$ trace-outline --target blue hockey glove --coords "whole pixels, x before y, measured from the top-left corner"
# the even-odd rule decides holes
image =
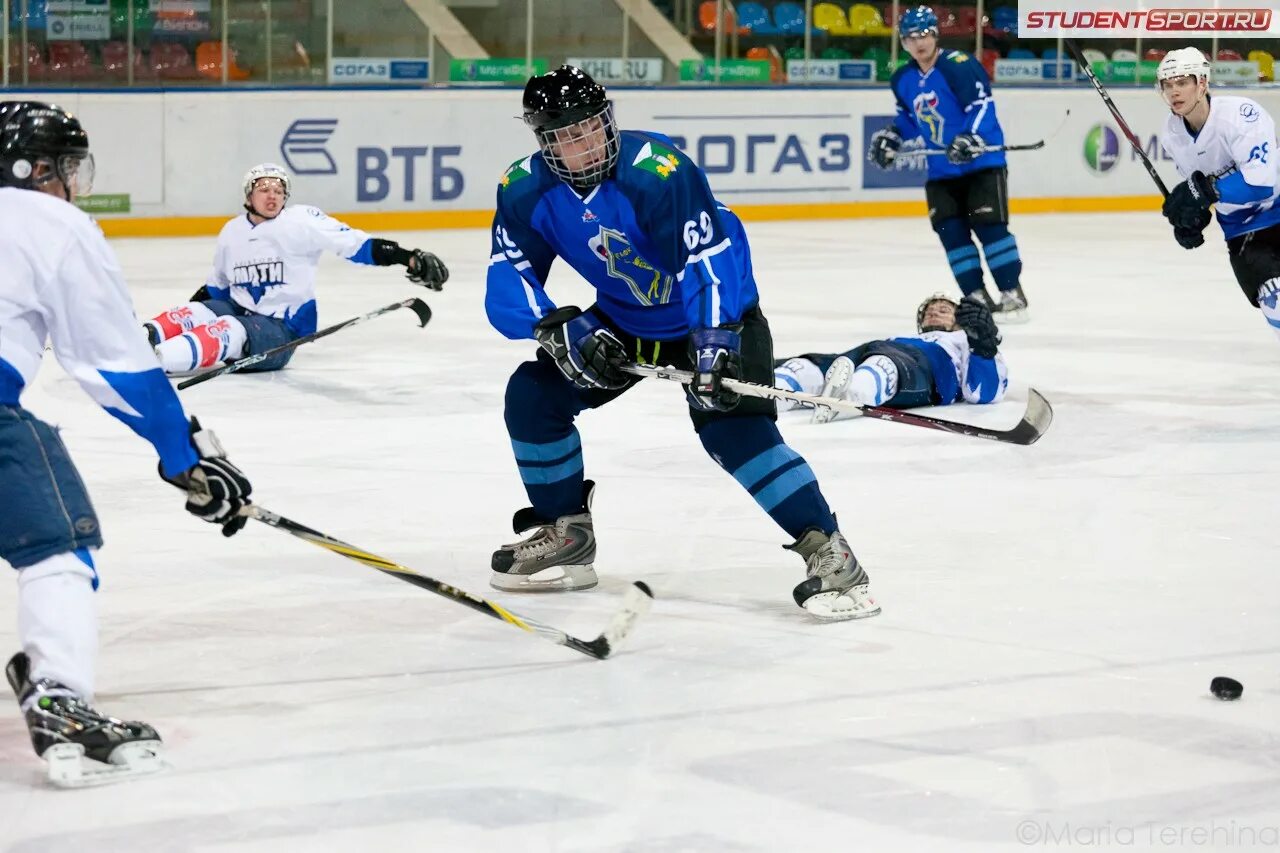
[[[616,390],[626,387],[631,380],[617,365],[627,360],[626,349],[615,335],[592,314],[585,314],[576,306],[565,306],[544,317],[534,328],[535,339],[552,358],[565,377],[576,386],[585,390],[593,389]]]
[[[974,133],[960,133],[952,141],[946,155],[949,162],[955,165],[963,165],[974,161],[984,153],[985,143],[980,136]]]
[[[890,168],[900,149],[903,141],[901,136],[895,128],[891,126],[875,133],[871,138],[867,153],[868,159],[884,170]]]
[[[722,378],[739,378],[741,369],[740,334],[724,327],[695,329],[690,335],[691,360],[694,367],[694,380],[686,389],[690,407],[705,411],[729,411],[737,405],[740,395],[722,387]]]
[[[1175,228],[1191,229],[1199,226],[1201,230],[1209,224],[1205,217],[1210,208],[1218,199],[1216,180],[1197,170],[1184,182],[1176,186],[1163,203],[1162,212]]]

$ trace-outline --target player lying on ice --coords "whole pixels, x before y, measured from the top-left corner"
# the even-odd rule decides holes
[[[321,255],[329,250],[352,262],[379,266],[406,265],[408,280],[439,291],[449,276],[439,257],[420,249],[406,250],[393,241],[374,238],[331,217],[313,206],[288,206],[291,178],[282,167],[266,162],[250,169],[243,180],[245,214],[228,221],[218,236],[213,268],[206,282],[188,302],[160,313],[142,325],[166,372],[188,372],[274,348],[316,331],[315,275]],[[285,366],[295,351],[291,349],[244,368],[246,372],[275,371]]]
[[[576,590],[596,586],[591,480],[586,480],[576,415],[610,402],[639,381],[618,368],[620,362],[641,361],[692,369],[696,379],[688,388],[689,415],[705,449],[795,541],[790,547],[806,561],[807,577],[792,591],[796,603],[820,619],[872,617],[881,610],[868,593],[869,580],[844,538],[807,462],[782,441],[772,400],[739,397],[721,386],[723,376],[769,383],[773,364],[770,328],[761,310],[746,237],[740,220],[712,196],[704,173],[664,135],[618,129],[604,89],[579,69],[567,66],[529,81],[524,93],[524,119],[538,141],[539,151],[509,166],[498,189],[486,299],[491,324],[510,339],[536,339],[542,349],[513,373],[506,391],[505,420],[530,505],[516,514],[513,527],[528,538],[501,548],[493,555],[491,585],[509,591]],[[558,256],[597,289],[597,302],[586,310],[554,305],[544,289],[551,263]]]
[[[774,384],[777,388],[848,400],[858,405],[908,408],[965,402],[980,404],[999,402],[1007,388],[1007,368],[998,348],[1001,338],[988,306],[968,296],[958,303],[938,292],[921,303],[916,315],[917,335],[870,341],[841,354],[807,354],[778,361],[774,370]],[[815,424],[832,420],[836,413],[821,408],[812,414]]]

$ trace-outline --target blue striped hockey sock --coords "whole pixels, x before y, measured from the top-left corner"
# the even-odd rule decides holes
[[[962,292],[967,295],[983,288],[983,275],[981,261],[977,246],[973,243],[967,223],[961,218],[951,218],[935,224],[935,230],[946,252],[949,265]]]
[[[973,229],[981,243],[987,266],[1000,290],[1011,290],[1019,285],[1022,265],[1018,248],[1014,236],[1010,233],[1006,224],[999,224],[978,226]]]
[[[699,433],[703,446],[711,457],[740,483],[779,526],[797,540],[807,528],[816,527],[828,535],[836,529],[835,520],[810,467],[800,455],[785,444],[774,422],[765,415],[719,419],[704,426]]]

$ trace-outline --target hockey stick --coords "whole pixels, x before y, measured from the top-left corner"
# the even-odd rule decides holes
[[[355,317],[276,347],[235,360],[216,368],[204,372],[178,383],[177,389],[182,390],[227,373],[235,372],[281,353],[355,325],[401,308],[410,308],[420,320],[420,327],[425,327],[431,317],[431,309],[423,300],[414,297],[384,307],[363,315]]]
[[[725,378],[721,380],[725,388],[746,396],[792,401],[808,408],[860,414],[864,416],[962,435],[1025,446],[1033,444],[1048,430],[1053,418],[1053,411],[1047,400],[1034,389],[1029,389],[1028,406],[1018,424],[1011,429],[1001,430],[935,418],[906,410],[875,406],[860,406],[849,401],[785,390],[746,381]],[[637,364],[624,364],[621,369],[636,376],[651,376],[687,385],[693,378],[693,372],[671,368]]]
[[[597,659],[606,659],[629,634],[636,620],[649,609],[653,596],[648,586],[640,581],[634,582],[624,596],[622,604],[602,633],[594,640],[587,641],[579,639],[531,618],[518,615],[497,604],[442,582],[418,573],[411,569],[331,537],[251,503],[244,507],[240,514],[289,533],[294,536],[448,599],[550,641]]]
[[[1043,148],[1046,144],[1047,140],[1056,137],[1065,125],[1070,113],[1070,109],[1067,109],[1058,127],[1046,138],[1033,143],[996,146],[986,146],[979,150],[979,155],[1000,152],[1037,150]],[[945,155],[948,149],[942,148],[935,149],[919,149],[912,152],[908,152],[906,156],[924,154],[928,156]]]
[[[1150,160],[1147,156],[1139,139],[1122,116],[1106,90],[1092,70],[1091,66],[1074,40],[1066,39],[1065,44],[1075,61],[1090,81],[1104,102],[1134,151],[1143,163],[1147,171],[1164,197],[1168,197],[1169,191]]]

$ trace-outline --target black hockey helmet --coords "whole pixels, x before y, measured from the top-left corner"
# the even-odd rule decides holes
[[[523,121],[535,134],[547,165],[559,178],[580,189],[591,189],[611,174],[619,155],[619,141],[612,106],[605,89],[581,69],[565,65],[546,74],[532,77],[526,85],[523,96]]]
[[[57,106],[35,101],[0,101],[0,185],[29,189],[38,189],[55,178],[62,182],[66,199],[91,193],[94,174],[94,164],[87,135],[77,118],[69,112]],[[36,175],[40,163],[49,166],[42,174]]]

